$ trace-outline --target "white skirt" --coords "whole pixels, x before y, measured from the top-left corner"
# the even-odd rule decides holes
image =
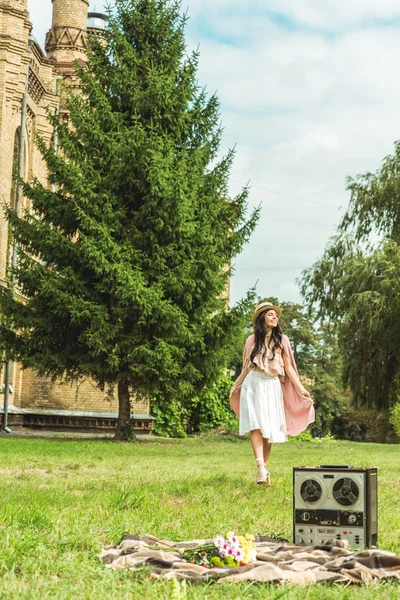
[[[273,377],[259,370],[251,370],[244,380],[241,390],[240,399],[239,435],[244,435],[250,431],[258,429],[261,430],[262,437],[268,439],[270,443],[284,442],[288,440],[285,434],[286,428],[282,388],[278,377]]]

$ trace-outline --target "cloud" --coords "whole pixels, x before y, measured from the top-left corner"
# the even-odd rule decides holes
[[[296,28],[302,28],[308,30],[318,30],[331,33],[340,33],[345,29],[361,27],[375,23],[389,23],[400,18],[400,6],[398,0],[343,0],[282,0],[278,3],[274,0],[250,0],[234,3],[229,0],[190,0],[186,3],[190,9],[190,14],[197,18],[202,15],[207,14],[207,19],[211,22],[217,18],[221,26],[230,17],[235,20],[235,26],[240,27],[236,19],[245,20],[248,16],[253,17],[253,25],[256,29],[260,27],[260,19],[264,21],[268,19],[280,25],[283,29],[292,30]],[[228,20],[225,27],[232,30],[233,26]]]
[[[343,28],[355,27],[379,21],[389,21],[400,17],[400,6],[397,0],[354,0],[300,0],[279,0],[279,14],[284,15],[299,24],[323,29],[327,31],[337,31]],[[277,13],[277,3],[273,0],[265,0],[264,5],[270,11]]]
[[[338,137],[334,134],[328,131],[318,130],[318,129],[310,132],[305,136],[304,143],[305,146],[309,146],[313,149],[318,150],[329,150],[336,151],[340,149],[340,141]]]

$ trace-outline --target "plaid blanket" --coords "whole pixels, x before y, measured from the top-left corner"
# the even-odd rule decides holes
[[[220,582],[237,582],[242,581],[275,582],[287,581],[302,585],[323,581],[353,583],[368,583],[375,580],[388,579],[400,579],[400,557],[391,552],[375,549],[354,552],[348,549],[346,541],[334,540],[322,546],[309,547],[297,546],[289,542],[261,536],[256,537],[255,545],[257,556],[255,563],[240,567],[220,567],[208,568],[185,561],[182,557],[184,550],[213,542],[209,539],[180,542],[161,540],[152,535],[140,536],[125,534],[117,546],[108,546],[101,552],[100,557],[106,567],[113,569],[127,568],[131,569],[147,566],[150,576],[158,578],[175,578],[186,579],[196,583],[214,580]]]

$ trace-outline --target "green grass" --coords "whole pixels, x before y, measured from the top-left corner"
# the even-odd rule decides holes
[[[213,584],[195,587],[177,582],[151,580],[144,570],[111,572],[103,567],[98,558],[99,551],[107,544],[117,543],[124,532],[143,534],[150,533],[165,539],[180,540],[213,536],[228,531],[281,535],[291,540],[292,528],[292,467],[298,465],[317,465],[321,463],[351,463],[357,466],[379,466],[379,547],[400,554],[400,474],[400,446],[339,442],[275,444],[271,459],[272,487],[268,489],[254,485],[255,469],[249,442],[210,436],[179,441],[147,441],[125,444],[94,440],[87,441],[0,438],[0,598],[42,600],[144,598],[148,600],[192,598],[214,599],[219,598],[284,598],[288,600],[337,599],[398,599],[400,588],[396,583],[346,588],[342,585],[301,587],[252,584]]]

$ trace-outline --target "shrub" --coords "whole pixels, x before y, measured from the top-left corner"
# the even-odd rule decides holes
[[[189,410],[189,417],[187,427],[187,433],[194,433],[202,432],[219,427],[226,427],[229,429],[233,428],[236,422],[236,418],[230,406],[229,399],[230,390],[233,384],[231,379],[225,374],[222,374],[219,379],[201,394],[193,399],[192,404]]]
[[[233,384],[231,380],[224,372],[218,380],[198,396],[193,397],[191,401],[184,405],[176,401],[169,401],[160,395],[153,397],[151,403],[152,413],[155,418],[154,432],[158,435],[169,437],[184,437],[188,434],[198,433],[222,427],[232,431],[237,431],[237,422],[235,416],[230,407],[229,398],[230,390]]]
[[[398,438],[400,438],[400,398],[399,401],[394,407],[391,411],[389,420]]]
[[[188,419],[188,412],[177,400],[168,401],[160,394],[152,398],[151,403],[151,412],[155,418],[154,429],[154,433],[160,436],[181,438],[186,437],[186,427]]]
[[[385,411],[378,412],[371,410],[358,410],[351,407],[335,417],[332,423],[331,430],[332,434],[338,439],[344,439],[359,442],[396,443],[399,441],[389,417],[389,413]]]

